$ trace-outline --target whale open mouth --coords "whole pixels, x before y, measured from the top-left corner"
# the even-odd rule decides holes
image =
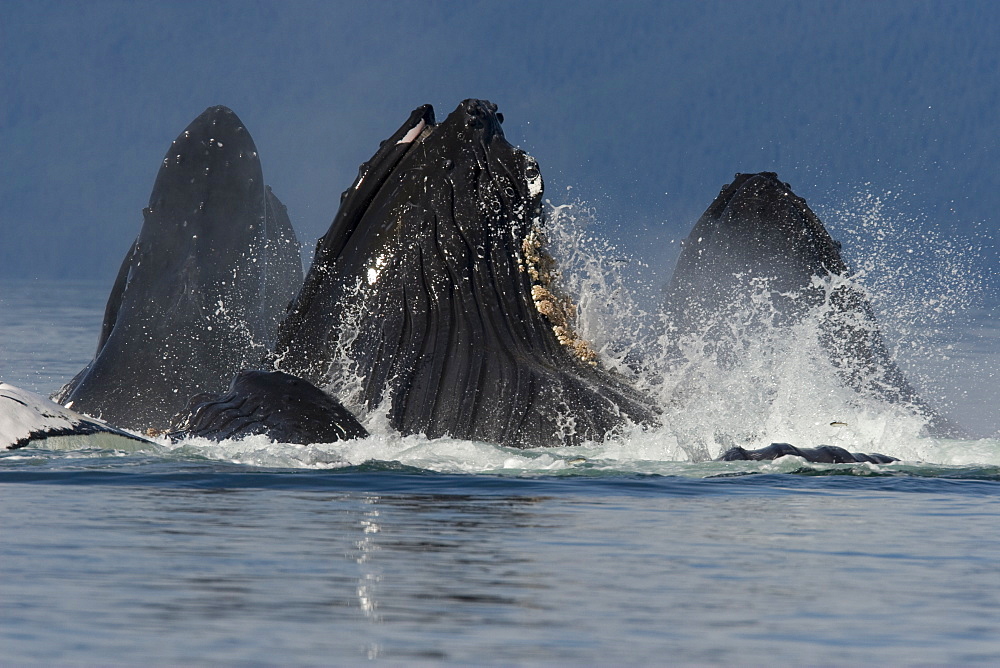
[[[328,231],[318,242],[315,258],[338,276],[345,288],[357,279],[372,285],[382,276],[386,261],[407,233],[400,223],[415,207],[463,221],[479,220],[478,208],[484,204],[494,211],[518,212],[512,218],[540,220],[541,178],[534,159],[505,141],[501,127],[502,116],[492,102],[471,99],[463,102],[442,123],[436,123],[433,107],[425,104],[413,110],[405,122],[383,142],[373,156],[361,165],[354,183],[342,193],[340,207]],[[317,289],[308,277],[303,289],[307,294]],[[468,237],[482,237],[484,230],[468,229]],[[463,214],[452,216],[454,207],[465,209]],[[453,194],[449,197],[437,197],[446,191]]]
[[[318,252],[328,259],[343,257],[346,248],[356,243],[371,247],[372,240],[355,239],[356,234],[361,237],[382,237],[386,231],[362,222],[372,208],[384,207],[392,199],[397,205],[402,190],[413,189],[413,171],[428,170],[427,160],[434,162],[433,167],[449,171],[457,168],[472,169],[486,165],[495,150],[501,155],[494,161],[514,187],[510,196],[525,199],[539,199],[542,189],[537,167],[531,158],[505,141],[501,127],[502,117],[495,104],[481,100],[466,100],[441,123],[436,123],[433,107],[428,104],[416,108],[396,131],[382,143],[373,157],[361,165],[356,180],[342,195],[340,208],[328,232],[319,243]],[[346,271],[351,263],[340,261],[340,268]],[[373,219],[386,222],[386,216],[374,215]],[[413,154],[422,151],[425,155],[412,159]],[[461,146],[479,148],[462,151]],[[429,140],[435,146],[426,147]],[[348,252],[353,257],[358,253]]]

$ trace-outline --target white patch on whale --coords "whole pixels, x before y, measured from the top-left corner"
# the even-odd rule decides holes
[[[138,436],[83,415],[41,396],[9,384],[0,382],[0,449],[14,449],[31,445],[39,445],[51,449],[96,447],[131,451],[157,445]],[[81,441],[81,437],[91,437],[86,441]],[[68,438],[73,443],[64,443]]]
[[[420,134],[426,126],[426,122],[420,119],[419,123],[409,130],[396,144],[404,144],[413,142]]]

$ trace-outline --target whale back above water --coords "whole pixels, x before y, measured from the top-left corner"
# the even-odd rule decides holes
[[[255,144],[240,119],[229,109],[217,105],[204,111],[174,140],[159,169],[140,232],[124,260],[109,298],[95,359],[55,396],[56,400],[125,428],[163,430],[192,394],[223,391],[236,371],[256,364],[273,343],[277,323],[301,282],[302,274],[297,241],[283,205],[265,184]]]
[[[404,434],[444,435],[517,447],[571,444],[601,439],[630,422],[654,423],[656,413],[644,397],[600,366],[593,352],[572,331],[572,305],[554,288],[552,260],[544,252],[541,175],[534,159],[505,140],[495,104],[467,99],[441,124],[435,124],[431,106],[419,107],[360,170],[327,234],[321,239],[301,292],[281,325],[275,355],[277,366],[320,385],[344,387],[343,378],[359,378],[360,402],[368,411],[387,401],[389,424]]]
[[[800,457],[811,463],[829,463],[833,464],[852,463],[889,464],[899,459],[877,453],[861,453],[851,452],[838,446],[823,445],[812,448],[799,448],[786,443],[773,443],[763,448],[750,450],[739,447],[732,448],[723,453],[717,460],[722,461],[762,461],[773,460],[786,456],[793,456]]]

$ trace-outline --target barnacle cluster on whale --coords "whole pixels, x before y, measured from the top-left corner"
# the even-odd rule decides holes
[[[107,429],[224,439],[259,433],[282,442],[329,442],[368,435],[353,413],[384,410],[390,426],[401,434],[456,437],[518,448],[569,445],[607,439],[630,429],[669,425],[672,417],[661,401],[620,371],[611,370],[577,329],[577,306],[560,284],[558,262],[547,250],[542,178],[536,160],[506,140],[495,103],[469,99],[439,123],[430,104],[418,107],[360,168],[303,277],[295,236],[285,208],[264,181],[256,148],[241,121],[226,107],[210,107],[178,136],[163,159],[138,238],[127,255],[110,296],[95,358],[53,398],[110,424]],[[724,325],[761,280],[771,286],[778,323],[793,323],[816,295],[815,277],[849,274],[838,246],[809,207],[772,173],[737,174],[695,224],[664,294],[664,331],[678,337],[696,332],[726,346]],[[958,429],[919,399],[889,355],[864,295],[847,284],[822,334],[833,365],[860,359],[863,375],[845,365],[842,374],[847,386],[911,406],[942,433]],[[848,457],[829,450],[773,447],[759,451],[731,450],[723,458]],[[71,414],[58,423],[94,430],[102,422]],[[27,401],[44,414],[44,401]]]
[[[545,248],[545,238],[543,232],[537,227],[532,227],[521,243],[521,252],[518,265],[521,270],[527,272],[532,281],[531,296],[537,311],[549,321],[556,339],[570,350],[582,361],[595,366],[598,362],[598,355],[590,343],[578,334],[574,325],[577,314],[577,308],[570,296],[561,293],[555,284],[557,276],[556,263]]]

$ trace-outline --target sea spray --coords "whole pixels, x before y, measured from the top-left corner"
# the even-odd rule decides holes
[[[985,239],[945,235],[923,214],[908,209],[903,195],[897,191],[878,192],[866,188],[859,191],[842,203],[816,207],[833,233],[842,239],[845,258],[854,269],[856,279],[864,284],[877,315],[886,345],[927,399],[944,404],[943,380],[957,373],[952,357],[956,341],[967,326],[972,309],[982,303],[985,279],[980,266]]]
[[[600,352],[602,361],[655,398],[664,411],[663,427],[650,430],[634,428],[600,443],[528,452],[452,438],[428,439],[422,435],[400,436],[389,427],[386,403],[367,411],[359,394],[361,371],[345,354],[351,340],[350,318],[343,324],[337,366],[328,388],[361,416],[371,438],[335,445],[297,446],[251,442],[189,443],[185,453],[261,466],[320,468],[337,468],[379,461],[449,473],[496,473],[506,475],[617,475],[625,472],[704,476],[726,471],[787,472],[802,470],[803,464],[738,463],[716,464],[705,462],[730,446],[760,447],[779,440],[805,447],[827,444],[858,451],[876,451],[906,459],[953,465],[1000,461],[996,441],[966,442],[933,440],[919,435],[926,421],[903,405],[889,403],[844,386],[843,369],[832,363],[822,340],[824,323],[831,315],[831,294],[849,280],[879,307],[880,323],[887,323],[894,341],[907,341],[895,350],[905,357],[915,350],[933,359],[940,355],[932,338],[898,335],[907,314],[920,314],[947,336],[947,323],[974,300],[976,283],[969,247],[905,226],[926,248],[911,253],[892,230],[904,219],[883,215],[884,203],[853,219],[826,214],[835,232],[858,259],[849,264],[860,268],[849,277],[819,276],[809,288],[825,295],[797,323],[780,323],[767,281],[747,276],[755,285],[750,298],[732,318],[713,324],[727,333],[723,340],[694,332],[678,338],[660,316],[640,308],[639,290],[651,289],[635,279],[642,264],[595,232],[598,214],[583,202],[548,206],[545,230],[549,251],[557,262],[559,288],[577,303],[577,332]],[[914,289],[911,277],[933,272],[934,297]],[[862,475],[893,468],[867,466],[847,468]],[[805,465],[811,471],[848,470],[839,465]],[[924,262],[920,268],[906,267],[907,262]],[[927,265],[927,258],[938,258],[938,265]]]
[[[577,308],[576,328],[579,335],[590,343],[600,354],[604,363],[623,372],[630,354],[634,357],[651,338],[653,317],[641,307],[635,292],[635,282],[641,279],[641,271],[645,266],[593,231],[597,218],[596,210],[582,202],[557,205],[547,202],[545,230],[549,251],[557,263],[556,280],[561,290],[572,296]]]
[[[560,287],[578,303],[578,331],[601,351],[604,363],[623,372],[644,371],[633,379],[664,408],[664,425],[646,436],[681,449],[686,458],[697,461],[711,458],[731,446],[758,447],[780,440],[807,447],[823,444],[887,451],[925,440],[920,434],[927,421],[908,397],[886,398],[882,366],[852,355],[848,345],[830,346],[830,332],[853,332],[855,336],[879,337],[874,320],[866,320],[842,304],[844,291],[877,302],[897,341],[908,343],[893,350],[901,355],[946,359],[939,338],[954,333],[947,327],[976,299],[982,280],[974,271],[976,244],[947,238],[907,222],[896,212],[887,213],[883,200],[873,195],[859,196],[845,221],[829,212],[832,226],[860,256],[872,258],[855,263],[862,269],[846,276],[820,276],[802,290],[824,295],[795,323],[784,322],[774,300],[798,299],[802,295],[774,294],[764,278],[746,277],[754,285],[750,298],[722,322],[706,323],[705,330],[680,336],[665,322],[658,334],[629,284],[631,269],[640,264],[591,231],[597,214],[584,203],[550,206],[546,231],[557,265]],[[916,288],[924,274],[932,275],[927,292]],[[858,392],[844,384],[848,379],[866,391]],[[641,439],[633,433],[621,449]]]

